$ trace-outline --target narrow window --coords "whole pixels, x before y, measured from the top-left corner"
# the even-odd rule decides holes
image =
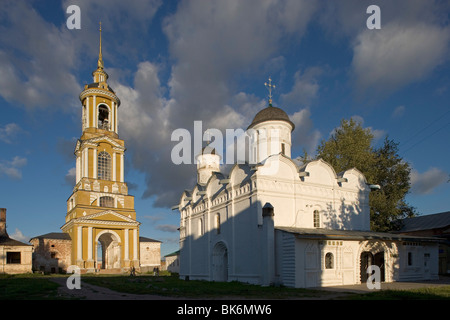
[[[320,215],[318,210],[314,210],[313,214],[313,218],[314,228],[320,228]]]
[[[334,259],[333,254],[329,252],[329,253],[326,254],[325,259],[325,268],[328,269],[333,269],[334,267]]]
[[[220,215],[219,212],[216,216],[216,226],[217,234],[220,234],[221,223],[220,219]]]
[[[408,252],[408,266],[412,266],[413,265],[413,261],[412,252]]]
[[[100,206],[103,207],[114,207],[114,198],[109,196],[102,196],[104,197],[100,197]]]
[[[283,142],[281,145],[281,152],[284,156],[285,154],[285,145]]]
[[[98,179],[105,180],[111,180],[111,157],[108,152],[103,151],[98,154]]]

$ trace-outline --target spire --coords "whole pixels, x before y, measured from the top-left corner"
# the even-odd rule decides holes
[[[263,84],[268,88],[269,94],[269,106],[272,106],[272,90],[276,88],[276,86],[274,85],[272,85],[272,80],[270,76],[268,80],[269,81],[267,84],[267,82]]]
[[[102,40],[101,33],[102,31],[101,26],[101,22],[98,24],[100,24],[99,33],[100,33],[99,50],[98,69],[103,69],[104,66],[102,56]]]

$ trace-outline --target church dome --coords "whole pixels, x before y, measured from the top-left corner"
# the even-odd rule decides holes
[[[269,105],[268,107],[264,109],[257,113],[248,129],[249,129],[258,124],[263,122],[270,121],[285,121],[289,123],[292,127],[292,131],[294,130],[295,126],[289,118],[289,117],[286,113],[286,112],[279,108]]]

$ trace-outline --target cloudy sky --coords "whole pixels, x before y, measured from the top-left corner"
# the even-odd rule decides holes
[[[450,4],[446,1],[416,0],[372,1],[354,0],[337,1],[325,0],[219,0],[215,1],[109,0],[31,1],[2,0],[0,10],[0,207],[7,207],[9,234],[21,240],[49,232],[59,232],[66,215],[66,203],[74,184],[74,146],[81,133],[81,106],[78,97],[84,85],[91,82],[98,55],[98,23],[102,20],[104,61],[110,84],[121,100],[119,134],[126,144],[126,179],[134,196],[138,219],[141,223],[141,235],[163,241],[162,255],[178,249],[178,214],[169,208],[177,203],[181,192],[195,183],[195,168],[191,165],[173,165],[170,158],[172,147],[171,134],[177,127],[193,131],[194,121],[202,121],[203,128],[246,129],[255,114],[267,105],[267,93],[264,83],[270,76],[275,83],[274,104],[287,112],[296,126],[293,136],[293,157],[300,156],[305,148],[312,155],[321,139],[327,139],[340,120],[353,117],[375,133],[377,144],[387,136],[400,144],[400,156],[410,163],[412,189],[407,199],[422,215],[448,211],[450,156],[450,29],[449,20]],[[69,5],[78,5],[81,11],[81,29],[68,29],[66,23],[70,15],[66,11]],[[370,4],[381,8],[381,29],[368,29],[366,23],[371,14],[365,12]]]

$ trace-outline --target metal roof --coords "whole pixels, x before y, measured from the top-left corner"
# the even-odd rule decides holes
[[[425,215],[416,217],[403,219],[401,220],[402,226],[399,232],[405,232],[434,229],[443,228],[450,226],[450,211],[434,214]]]
[[[51,232],[53,233],[49,233],[42,235],[37,236],[35,237],[30,238],[32,239],[46,239],[65,240],[71,240],[70,236],[68,233],[58,232]]]
[[[403,241],[430,241],[435,242],[441,239],[434,237],[422,237],[399,234],[379,232],[367,231],[345,230],[324,229],[320,228],[305,228],[283,227],[275,227],[275,229],[294,234],[299,238],[309,239],[326,240],[380,240]]]

